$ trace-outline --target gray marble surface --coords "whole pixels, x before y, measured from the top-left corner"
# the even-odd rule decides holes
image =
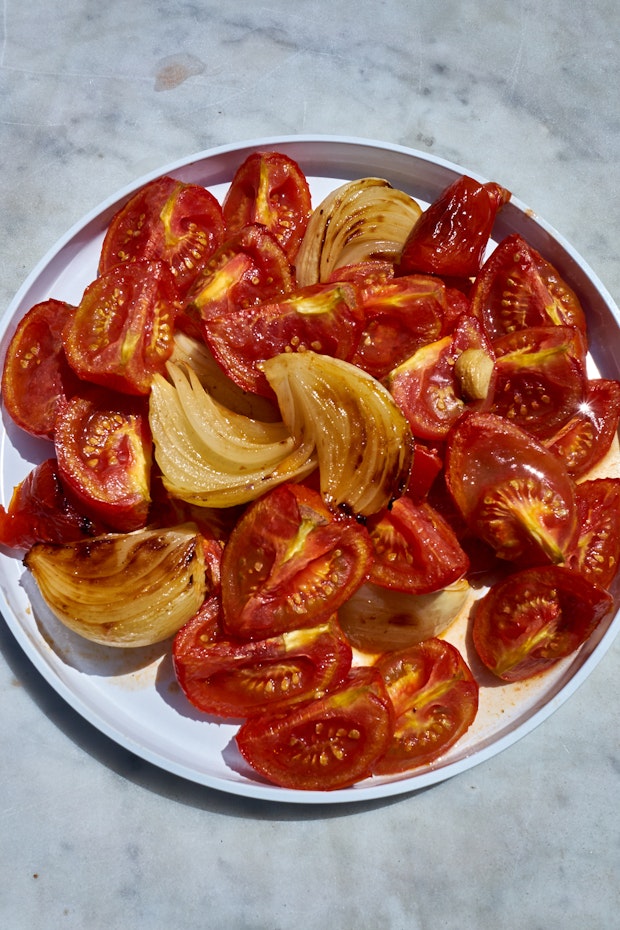
[[[385,140],[446,158],[505,185],[564,234],[589,263],[615,298],[619,298],[620,15],[615,0],[594,0],[586,4],[436,0],[314,0],[214,3],[209,0],[112,0],[104,5],[90,0],[4,0],[0,60],[1,250],[0,307],[5,310],[25,276],[64,232],[102,200],[144,173],[215,145],[274,135],[337,134]],[[406,797],[347,806],[286,806],[234,797],[185,782],[136,758],[83,721],[39,676],[3,624],[0,628],[0,925],[8,930],[164,928],[255,930],[377,930],[538,930],[613,930],[620,925],[620,768],[618,676],[620,645],[617,641],[578,692],[538,729],[504,752],[450,781]]]

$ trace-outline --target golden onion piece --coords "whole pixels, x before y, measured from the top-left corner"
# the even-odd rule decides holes
[[[169,381],[160,375],[154,375],[149,404],[149,418],[155,449],[155,457],[162,474],[163,483],[172,496],[196,505],[215,508],[247,503],[278,484],[304,477],[317,467],[313,441],[295,440],[282,421],[266,422],[244,416],[222,406],[203,388],[196,373],[189,367],[168,363]]]
[[[408,481],[413,455],[413,441],[408,423],[388,392],[377,380],[353,364],[326,356],[307,351],[298,353],[284,353],[260,363],[278,401],[283,419],[291,433],[299,441],[310,439],[316,447],[322,498],[331,509],[364,516],[379,512],[404,491]]]
[[[384,179],[368,177],[346,183],[330,193],[312,213],[296,259],[296,274],[298,285],[304,286],[327,281],[335,268],[372,259],[382,259],[395,262],[400,256],[405,241],[422,212],[418,203],[406,193],[394,188]]]
[[[443,589],[433,593],[417,595],[392,590],[369,583],[363,584],[339,610],[338,617],[342,629],[352,646],[360,651],[373,654],[401,649],[441,634],[447,630],[471,601],[471,588],[465,577]]]
[[[110,534],[66,544],[36,543],[25,556],[25,564],[32,574],[45,603],[64,625],[89,640],[109,646],[140,647],[159,642],[171,636],[196,613],[207,593],[207,577],[202,539],[194,524],[183,524],[176,527],[159,530],[147,529],[125,534]]]

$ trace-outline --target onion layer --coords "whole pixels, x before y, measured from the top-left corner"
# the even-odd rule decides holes
[[[409,477],[413,453],[413,442],[408,423],[388,392],[377,380],[356,366],[338,359],[307,351],[302,353],[284,353],[262,362],[261,366],[275,392],[284,422],[299,442],[310,440],[315,444],[318,458],[321,494],[329,508],[367,517],[381,510],[404,491]]]
[[[35,544],[25,557],[25,564],[32,573],[45,602],[62,623],[85,638],[107,646],[138,647],[159,642],[171,636],[196,613],[208,592],[203,542],[194,525],[184,524],[178,527],[160,530],[143,530],[126,534],[111,534],[63,545]]]

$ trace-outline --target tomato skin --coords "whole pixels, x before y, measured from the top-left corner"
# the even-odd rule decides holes
[[[588,382],[585,399],[578,407],[573,416],[554,434],[542,441],[555,454],[564,461],[571,476],[576,479],[583,477],[604,458],[617,434],[620,421],[620,382],[606,379],[595,379]]]
[[[442,471],[443,465],[443,457],[441,451],[434,446],[419,441],[415,443],[414,460],[406,493],[415,503],[421,503],[427,499],[434,483]]]
[[[172,355],[174,320],[180,306],[176,286],[169,268],[162,261],[135,261],[114,266],[87,287],[79,306],[64,331],[63,341],[68,362],[81,379],[131,395],[148,395],[154,373],[164,374],[166,362]]]
[[[223,202],[223,214],[229,235],[237,233],[246,225],[257,224],[265,226],[275,237],[292,263],[294,261],[305,232],[311,212],[311,195],[307,180],[300,166],[290,157],[278,152],[254,152],[247,157],[234,174],[231,184]]]
[[[495,355],[495,390],[491,411],[509,419],[541,440],[547,439],[573,416],[584,399],[587,391],[586,357],[587,347],[583,334],[573,326],[551,325],[518,330],[496,339],[492,344]]]
[[[94,536],[104,531],[104,527],[78,510],[68,497],[60,479],[56,459],[50,458],[36,466],[15,488],[7,511],[0,509],[0,543],[10,548],[28,549],[38,542],[63,544]]]
[[[433,638],[397,652],[387,653],[375,664],[385,681],[395,712],[394,734],[389,748],[373,767],[374,774],[384,775],[405,772],[424,765],[432,764],[462,737],[474,721],[478,710],[479,689],[471,671],[456,647],[441,639]]]
[[[483,184],[467,176],[462,176],[451,183],[421,215],[404,244],[398,268],[398,274],[422,273],[436,274],[442,277],[465,278],[475,276],[480,269],[485,249],[490,236],[497,212],[510,198],[510,192],[494,182]]]
[[[218,363],[233,381],[246,391],[270,398],[276,396],[257,363],[283,352],[303,351],[307,349],[347,361],[351,360],[359,341],[363,323],[363,317],[355,288],[348,284],[319,284],[302,288],[274,302],[262,303],[252,307],[234,308],[220,315],[210,315],[203,325],[204,337]]]
[[[569,567],[604,588],[609,589],[620,568],[620,534],[618,530],[620,523],[620,478],[602,478],[582,481],[578,484],[576,490],[576,498],[580,531],[578,540],[568,559]]]
[[[200,322],[214,316],[223,315],[237,308],[254,306],[291,293],[294,287],[294,274],[284,251],[272,234],[262,226],[256,224],[243,227],[239,232],[229,237],[214,254],[189,291],[187,297],[186,314]]]
[[[513,682],[523,680],[547,670],[559,660],[568,656],[587,640],[614,603],[609,593],[580,574],[562,566],[541,566],[518,571],[493,585],[489,591],[475,606],[472,634],[476,650],[483,664],[504,681]]]
[[[119,209],[109,224],[102,246],[98,271],[99,275],[104,274],[117,264],[131,261],[162,260],[170,267],[180,295],[185,294],[197,275],[225,238],[225,228],[221,205],[210,192],[198,185],[184,183],[166,175],[148,183],[135,193],[124,206]]]
[[[261,640],[239,640],[226,637],[221,628],[221,606],[218,598],[209,598],[196,616],[177,633],[173,645],[173,661],[176,677],[188,700],[202,712],[228,718],[246,717],[279,711],[304,701],[310,700],[338,685],[346,678],[351,666],[352,651],[340,630],[334,617],[319,626],[290,632]]]
[[[471,531],[494,549],[499,558],[527,563],[563,562],[577,537],[577,517],[574,484],[562,462],[530,434],[493,413],[471,413],[452,429],[446,452],[445,469],[446,485],[460,512]]]
[[[2,395],[7,412],[18,426],[34,436],[53,439],[57,408],[59,404],[76,389],[77,379],[66,359],[62,339],[64,328],[76,309],[66,302],[50,299],[33,306],[20,321],[7,349],[2,376]]]
[[[439,590],[456,581],[464,575],[469,567],[469,561],[447,521],[428,502],[417,505],[407,496],[396,499],[389,509],[377,516],[369,518],[367,525],[374,548],[374,555],[369,578],[370,583],[414,594],[424,594]]]
[[[324,504],[319,493],[301,485],[284,485],[277,487],[250,505],[236,525],[225,548],[222,563],[222,598],[224,631],[231,636],[255,639],[274,635],[304,626],[316,625],[334,612],[368,576],[372,554],[372,546],[367,530],[353,518],[335,517]]]
[[[347,787],[369,776],[376,761],[386,751],[392,735],[393,711],[383,680],[376,670],[371,668],[354,668],[343,684],[323,697],[290,710],[286,715],[272,714],[247,720],[238,731],[236,741],[242,755],[254,770],[274,784],[293,790],[333,790]]]
[[[573,325],[585,333],[586,325],[583,310],[575,294],[560,277],[555,269],[517,233],[508,236],[501,241],[486,261],[476,278],[471,293],[471,312],[480,319],[491,339],[534,326],[555,325]]]
[[[150,497],[149,483],[152,454],[152,442],[149,429],[147,412],[132,404],[122,397],[113,398],[109,393],[81,397],[77,396],[66,403],[58,415],[55,437],[55,447],[60,479],[70,495],[89,516],[104,523],[108,528],[121,532],[128,532],[145,527],[148,516]]]

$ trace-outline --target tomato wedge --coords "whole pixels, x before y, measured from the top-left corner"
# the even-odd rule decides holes
[[[564,561],[577,536],[577,514],[574,485],[563,463],[530,434],[501,417],[491,413],[472,413],[459,422],[452,430],[446,451],[445,470],[446,485],[469,528],[493,548],[501,559],[559,563]]]
[[[573,326],[550,325],[519,330],[494,340],[493,345],[495,356],[495,389],[492,410],[541,439],[547,439],[567,422],[579,408],[587,393],[586,344],[583,334]]]
[[[104,531],[105,527],[81,512],[67,496],[59,476],[57,462],[53,457],[36,466],[15,488],[8,509],[0,508],[0,543],[10,548],[28,549],[38,542],[63,544],[94,536]]]
[[[15,423],[30,434],[49,439],[53,438],[58,405],[76,389],[77,379],[66,359],[62,339],[64,327],[75,312],[75,308],[65,302],[51,299],[34,305],[20,321],[7,349],[2,376],[2,395],[7,411]]]
[[[458,649],[446,641],[436,638],[432,638],[401,651],[386,654],[375,664],[385,681],[395,714],[394,734],[388,749],[373,767],[373,773],[381,775],[399,773],[434,762],[461,738],[473,723],[478,711],[479,688],[470,670]]]
[[[312,351],[347,361],[351,360],[359,341],[364,318],[358,304],[356,288],[348,284],[318,284],[299,289],[292,294],[276,301],[251,307],[233,308],[219,315],[211,314],[203,323],[203,334],[216,360],[232,380],[246,391],[266,397],[274,397],[273,391],[257,363],[284,352]]]
[[[587,640],[613,605],[613,599],[607,591],[578,573],[564,567],[550,565],[523,569],[494,584],[486,595],[476,604],[473,623],[473,639],[476,650],[483,664],[502,680],[512,682],[522,680],[547,670],[559,660],[568,656]]]
[[[469,561],[454,532],[445,519],[428,503],[416,504],[408,497],[401,497],[394,502],[389,509],[377,516],[369,518],[367,525],[374,548],[374,555],[369,580],[374,584],[414,594],[426,594],[441,589],[462,577],[469,567]]]
[[[195,278],[226,237],[222,209],[215,196],[199,185],[185,183],[164,175],[148,183],[135,193],[124,206],[120,208],[110,222],[103,241],[98,270],[101,276],[117,264],[129,261],[162,260],[169,266],[181,295],[185,294]]]
[[[435,274],[443,277],[466,278],[475,276],[480,269],[485,251],[498,210],[510,199],[510,192],[493,181],[483,184],[467,176],[462,176],[449,185],[421,215],[404,244],[398,268],[398,274],[422,273]]]
[[[392,735],[393,713],[383,680],[376,670],[371,668],[354,668],[341,686],[323,697],[289,710],[287,714],[271,714],[250,719],[240,727],[236,739],[241,754],[254,770],[271,782],[285,788],[297,790],[333,790],[347,787],[369,776],[377,760],[387,749]]]
[[[149,484],[151,461],[151,442],[147,413],[127,403],[123,397],[114,399],[107,393],[87,398],[76,396],[66,403],[58,417],[55,436],[55,446],[61,482],[85,513],[107,525],[110,529],[125,532],[143,528],[147,521],[150,498]]]
[[[526,328],[556,324],[573,325],[585,333],[586,326],[584,312],[576,295],[550,264],[517,233],[508,236],[499,243],[478,274],[471,292],[471,312],[480,319],[491,339]]]
[[[600,586],[609,589],[620,568],[620,534],[617,530],[620,526],[620,478],[603,478],[583,481],[577,485],[576,495],[580,532],[575,548],[568,561],[569,566]]]
[[[188,700],[202,712],[228,718],[247,717],[277,711],[314,698],[341,683],[350,671],[352,652],[334,617],[317,626],[291,631],[261,640],[243,641],[226,637],[221,628],[221,607],[218,598],[210,598],[196,615],[176,635],[173,645],[173,660],[176,677]]]
[[[352,518],[334,517],[324,504],[319,493],[303,486],[286,484],[278,487],[250,505],[236,525],[225,548],[222,563],[222,585],[223,627],[228,635],[244,638],[263,638],[303,626],[316,625],[334,612],[367,577],[372,557],[372,546],[367,530]]]
[[[290,261],[294,261],[305,232],[312,209],[310,189],[306,177],[298,164],[286,154],[275,152],[254,152],[247,157],[234,174],[231,184],[223,202],[223,213],[229,235],[237,233],[246,225],[261,224],[273,234],[285,252]]]
[[[617,434],[620,421],[620,382],[606,379],[596,379],[588,381],[585,398],[571,418],[555,433],[542,441],[550,450],[564,461],[571,476],[576,479],[585,475],[606,456]]]
[[[179,308],[178,295],[174,279],[167,265],[160,261],[135,261],[114,266],[87,287],[79,306],[64,331],[64,347],[69,363],[81,379],[135,396],[148,394],[154,373],[164,373],[166,362],[172,354],[174,321]]]

